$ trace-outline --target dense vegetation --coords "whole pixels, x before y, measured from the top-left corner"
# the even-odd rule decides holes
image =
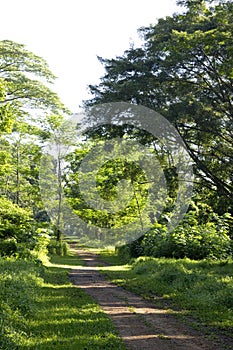
[[[66,212],[63,199],[65,194],[74,213],[90,226],[96,227],[90,239],[98,244],[105,238],[102,229],[112,230],[129,227],[129,237],[134,230],[138,239],[132,256],[145,255],[200,259],[208,257],[225,258],[232,254],[232,62],[232,3],[228,1],[179,1],[186,9],[184,13],[161,19],[154,26],[139,29],[145,44],[140,48],[132,47],[121,57],[109,60],[101,59],[106,71],[99,86],[89,86],[94,98],[85,103],[90,128],[86,129],[75,150],[66,156],[62,152],[62,146],[68,146],[72,143],[73,131],[66,119],[69,113],[57,96],[49,87],[55,78],[43,59],[26,50],[25,46],[6,40],[0,43],[1,130],[0,179],[0,248],[3,255],[23,253],[23,246],[34,250],[42,235],[50,234],[61,243],[63,231],[77,235],[81,241],[85,233],[82,226],[70,217],[65,218]],[[154,135],[127,124],[117,125],[100,125],[101,120],[95,121],[88,111],[92,106],[115,101],[128,102],[132,105],[142,105],[159,112],[173,125],[182,137],[192,162],[195,174],[194,191],[188,212],[178,227],[172,233],[167,228],[172,217],[180,186],[175,157]],[[153,154],[157,157],[163,173],[156,173],[150,182],[138,164],[141,160],[138,147],[127,159],[118,158],[106,161],[101,152],[103,145],[117,137],[131,141],[136,141],[149,156]],[[97,173],[91,170],[85,174],[87,185],[95,175],[99,199],[93,209],[92,205],[94,200],[88,192],[82,197],[79,167],[95,145],[100,145],[98,157],[90,158],[90,170],[102,164]],[[54,159],[43,153],[49,140],[59,151]],[[151,193],[151,182],[158,189],[164,177],[167,192]],[[139,237],[145,222],[151,229],[143,237]],[[52,171],[43,178],[44,168]],[[66,172],[62,175],[64,160],[66,164]],[[41,194],[39,186],[44,180],[44,186]],[[115,151],[120,145],[110,145]],[[152,198],[153,206],[148,204]]]
[[[131,47],[123,56],[112,59],[99,58],[106,72],[98,86],[89,86],[94,98],[85,102],[87,113],[86,121],[89,127],[85,133],[85,142],[70,156],[65,179],[65,192],[74,211],[86,222],[98,226],[91,237],[92,245],[95,240],[97,245],[105,238],[102,230],[97,228],[115,229],[139,217],[142,229],[146,215],[146,224],[150,223],[151,229],[142,237],[136,233],[139,240],[122,249],[128,249],[132,257],[144,255],[199,259],[208,258],[225,258],[232,255],[233,221],[232,197],[232,127],[233,115],[232,46],[232,25],[233,7],[231,1],[178,1],[186,9],[184,13],[158,20],[156,25],[140,29],[140,33],[144,40],[144,45],[140,48]],[[195,175],[193,196],[187,213],[177,228],[171,233],[169,227],[179,191],[178,164],[172,152],[161,144],[161,140],[147,131],[128,124],[120,123],[103,124],[103,113],[110,114],[112,102],[128,102],[132,106],[143,105],[162,114],[176,129],[183,140],[192,162]],[[156,191],[157,198],[145,213],[145,202],[151,199],[148,194],[151,186],[158,181],[157,190],[162,177],[160,173],[156,173],[157,179],[145,180],[135,164],[142,161],[136,148],[134,152],[134,158],[109,160],[95,174],[93,170],[85,171],[86,181],[90,187],[91,177],[96,176],[96,184],[99,195],[109,204],[91,197],[92,192],[84,197],[80,189],[81,176],[78,170],[90,150],[98,144],[110,144],[117,152],[117,146],[108,143],[118,137],[126,140],[138,142],[143,150],[147,147],[148,152],[156,155],[165,177],[167,193]],[[104,161],[104,150],[100,146],[98,154],[89,159],[91,170]],[[133,231],[141,231],[135,223],[134,227],[127,228],[130,238]],[[85,235],[80,228],[75,227],[81,241]],[[120,204],[124,201],[124,197],[129,198],[128,203],[122,211]],[[121,186],[122,179],[126,180],[131,187]],[[121,119],[115,114],[113,120]],[[90,206],[96,201],[98,205]],[[163,203],[161,212],[158,210]],[[129,108],[125,113],[131,113]],[[111,201],[114,209],[110,207]]]
[[[46,235],[49,221],[40,197],[39,184],[39,168],[43,145],[51,133],[51,115],[56,113],[61,118],[68,112],[55,93],[48,87],[55,78],[49,69],[47,63],[41,58],[30,52],[22,45],[8,40],[0,41],[0,142],[1,148],[0,157],[0,237],[1,255],[22,252],[23,248],[33,250],[41,240],[41,235]]]

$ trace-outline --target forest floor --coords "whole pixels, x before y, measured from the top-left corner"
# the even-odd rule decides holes
[[[215,341],[210,339],[204,333],[191,327],[190,323],[178,318],[169,311],[171,309],[156,306],[151,302],[119,286],[108,281],[104,275],[99,270],[101,266],[106,266],[107,264],[100,260],[97,254],[87,250],[75,249],[76,252],[84,263],[84,266],[78,266],[70,272],[70,278],[73,284],[80,288],[96,300],[103,310],[114,323],[127,349],[148,350],[199,350],[203,349],[208,350],[214,350],[233,349],[233,345],[223,338],[214,337]]]

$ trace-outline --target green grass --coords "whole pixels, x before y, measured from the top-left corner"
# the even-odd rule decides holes
[[[94,253],[98,254],[98,255],[100,259],[101,260],[113,266],[118,265],[123,265],[122,261],[120,259],[115,252],[116,251],[112,248],[108,248],[108,249],[89,249],[89,250],[94,252]]]
[[[0,350],[25,350],[29,349],[38,350],[76,350],[113,349],[117,350],[124,349],[122,342],[109,318],[104,314],[94,300],[69,282],[68,275],[68,266],[73,267],[81,263],[75,255],[66,257],[52,257],[52,264],[45,268],[35,266],[31,263],[11,260],[3,262],[4,267],[8,272],[9,288],[4,290],[5,294],[1,294],[2,300],[5,299],[5,316],[10,309],[12,318],[8,321],[3,330],[2,324],[0,319]],[[0,286],[3,286],[3,280],[1,276],[0,282]],[[63,268],[56,266],[65,266]]]
[[[58,265],[67,266],[67,268],[71,268],[75,266],[82,265],[83,265],[83,261],[78,257],[74,250],[70,249],[69,252],[70,253],[66,256],[62,256],[54,255],[50,257],[50,263]]]
[[[39,288],[38,286],[44,281],[39,277],[43,272],[43,267],[31,262],[27,262],[23,260],[16,260],[12,258],[4,259],[0,257],[0,349],[12,350],[17,349],[17,345],[21,343],[23,339],[27,336],[26,318],[32,316],[36,309],[35,295],[38,293]]]
[[[162,306],[166,305],[177,311],[178,315],[190,316],[196,319],[196,324],[208,326],[212,329],[220,329],[228,335],[232,337],[233,325],[233,261],[217,262],[219,261],[196,261],[187,259],[183,259],[149,258],[143,257],[136,259],[129,265],[122,265],[118,257],[112,252],[107,256],[108,252],[100,252],[101,259],[115,266],[114,267],[101,267],[101,270],[108,276],[110,280],[148,299],[152,299],[158,306]],[[119,265],[116,264],[118,260]]]

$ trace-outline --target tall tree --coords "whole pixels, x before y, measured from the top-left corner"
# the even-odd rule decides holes
[[[233,164],[232,159],[233,129],[233,39],[232,35],[233,27],[233,3],[229,1],[206,1],[202,0],[192,1],[187,0],[177,2],[186,8],[184,14],[175,14],[171,17],[159,19],[156,25],[140,29],[140,34],[144,36],[145,42],[142,48],[131,48],[125,52],[123,56],[112,59],[99,59],[105,68],[106,72],[98,86],[89,86],[94,97],[85,103],[86,107],[101,103],[117,101],[125,101],[135,104],[142,104],[163,114],[177,129],[183,138],[190,155],[195,163],[195,169],[199,183],[197,191],[202,192],[203,185],[208,193],[208,199],[213,208],[221,214],[227,211],[233,212],[232,202],[233,192]]]
[[[47,115],[52,113],[65,114],[69,112],[62,103],[57,94],[52,91],[51,86],[55,78],[44,59],[27,50],[24,45],[8,40],[4,40],[0,42],[0,144],[1,148],[0,155],[0,196],[6,197],[23,208],[28,212],[32,212],[35,219],[44,221],[49,218],[44,214],[43,205],[40,196],[38,183],[40,159],[42,151],[43,142],[49,136],[39,123],[45,124]]]
[[[69,148],[75,143],[77,130],[77,123],[69,120],[65,119],[63,115],[57,115],[51,115],[47,116],[41,127],[46,136],[47,142],[41,164],[40,171],[40,185],[44,202],[53,222],[56,227],[56,240],[61,242],[64,230],[64,215],[67,211],[67,206],[64,200],[63,191],[63,175],[65,159]]]

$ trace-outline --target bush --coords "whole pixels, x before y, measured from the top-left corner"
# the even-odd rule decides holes
[[[15,239],[11,239],[1,240],[0,238],[0,256],[10,256],[15,255],[17,251],[17,246],[16,241]]]
[[[148,256],[155,256],[157,248],[158,249],[160,249],[162,254],[162,248],[164,251],[165,247],[165,244],[163,248],[161,245],[161,241],[165,243],[165,240],[167,236],[167,231],[166,226],[159,224],[155,224],[153,229],[149,230],[143,237],[141,244],[143,252],[142,256],[143,255]]]
[[[156,257],[178,258],[182,258],[186,257],[197,260],[207,258],[211,258],[224,259],[230,256],[232,252],[231,247],[231,241],[225,230],[218,230],[216,223],[209,223],[205,224],[192,226],[187,225],[179,226],[171,233],[167,232],[164,227],[157,228],[145,234],[142,243],[144,255]]]
[[[216,216],[215,221],[201,224],[194,220],[192,214],[186,216],[186,219],[172,232],[168,232],[166,226],[161,224],[156,223],[153,229],[149,230],[146,234],[130,244],[117,248],[117,253],[122,262],[128,263],[131,258],[135,258],[139,256],[145,256],[173,258],[177,259],[186,257],[191,259],[198,260],[209,258],[220,259],[225,259],[232,256],[233,248],[232,241],[228,234],[229,230],[229,225],[227,225],[225,218],[217,217]]]
[[[144,254],[143,248],[141,243],[143,239],[143,236],[142,236],[140,237],[134,241],[125,245],[116,247],[115,250],[116,253],[122,263],[128,263],[132,258],[136,258]]]
[[[131,258],[130,246],[128,245],[123,245],[125,246],[120,246],[115,248],[115,251],[117,255],[122,263],[127,263],[131,260],[132,256]]]
[[[68,254],[68,244],[65,242],[59,242],[55,240],[51,240],[48,246],[48,251],[50,255],[54,255],[65,256]]]
[[[0,238],[3,239],[15,238],[19,242],[25,242],[31,234],[33,226],[32,214],[31,212],[21,208],[17,205],[6,199],[7,198],[0,197]]]
[[[32,260],[35,259],[46,260],[47,251],[47,247],[50,238],[48,234],[48,230],[44,228],[38,228],[37,223],[33,221],[31,212],[21,208],[17,205],[6,199],[7,198],[0,197],[0,256],[10,256],[14,255],[20,258]]]
[[[32,253],[36,258],[41,260],[44,261],[46,260],[48,252],[48,247],[50,240],[50,236],[48,233],[50,232],[46,229],[42,228],[38,228],[33,236],[34,240],[34,244],[33,248]]]

